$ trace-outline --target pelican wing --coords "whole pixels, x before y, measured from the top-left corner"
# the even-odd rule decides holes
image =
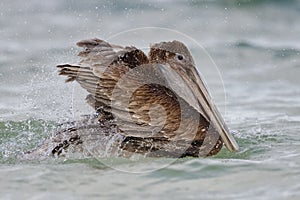
[[[147,56],[140,50],[134,47],[124,47],[110,44],[100,39],[91,39],[89,40],[83,40],[77,43],[78,46],[85,49],[78,54],[82,59],[79,64],[75,65],[66,64],[58,65],[60,75],[67,76],[66,82],[74,81],[75,80],[85,89],[90,93],[87,99],[91,106],[92,106],[96,109],[100,106],[110,107],[111,95],[117,82],[128,70],[148,61]]]

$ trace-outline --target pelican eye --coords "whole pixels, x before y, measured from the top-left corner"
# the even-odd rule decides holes
[[[183,60],[184,58],[184,56],[180,54],[178,54],[177,57],[178,60]]]

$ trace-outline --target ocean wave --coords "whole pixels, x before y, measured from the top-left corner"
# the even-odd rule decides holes
[[[223,1],[217,0],[192,0],[191,2],[194,4],[199,4],[197,5],[211,3],[223,6],[225,5],[228,6],[260,6],[263,4],[273,4],[281,6],[284,5],[288,6],[295,7],[295,5],[299,6],[300,2],[299,0],[284,0],[286,1],[278,0],[221,0]]]
[[[300,44],[289,42],[278,42],[276,43],[268,41],[257,40],[257,41],[244,40],[241,40],[234,42],[233,46],[237,47],[238,48],[247,48],[257,50],[268,51],[276,53],[274,54],[280,57],[293,56],[299,56],[300,54]]]

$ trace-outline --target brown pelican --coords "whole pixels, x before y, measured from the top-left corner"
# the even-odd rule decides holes
[[[51,154],[59,156],[68,151],[78,152],[84,151],[97,156],[99,151],[106,151],[108,147],[118,155],[125,156],[135,153],[150,156],[161,156],[174,157],[193,156],[197,157],[214,155],[219,152],[224,143],[229,151],[237,150],[238,146],[228,129],[212,100],[205,85],[200,77],[188,48],[180,41],[163,42],[151,45],[148,56],[142,51],[133,46],[127,47],[112,44],[99,39],[90,39],[78,42],[77,45],[85,49],[78,54],[81,59],[80,64],[72,65],[68,64],[58,65],[59,74],[67,77],[66,82],[77,81],[89,94],[86,99],[88,104],[94,108],[96,114],[86,118],[79,123],[75,123],[70,127],[62,130],[44,145],[51,149]],[[102,143],[101,148],[98,146]]]

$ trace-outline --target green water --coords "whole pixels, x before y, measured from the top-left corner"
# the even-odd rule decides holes
[[[282,1],[263,0],[259,1],[163,1],[159,3],[155,1],[89,1],[81,2],[52,0],[46,2],[34,1],[5,1],[0,1],[0,157],[0,199],[171,199],[299,199],[300,195],[300,86],[300,51],[299,32],[300,2],[296,0]],[[194,43],[188,43],[197,64],[219,106],[226,106],[222,113],[229,127],[240,147],[240,151],[232,153],[223,148],[218,155],[208,158],[184,158],[180,159],[158,158],[89,158],[81,157],[69,159],[64,157],[58,159],[51,157],[44,159],[22,160],[22,153],[42,144],[53,133],[58,130],[61,123],[78,119],[82,114],[90,114],[92,110],[83,102],[87,93],[76,84],[65,84],[63,78],[58,76],[55,67],[58,63],[76,62],[77,49],[74,44],[81,39],[98,37],[106,39],[125,30],[153,26],[173,29],[187,34],[203,46],[210,55],[220,71],[226,91],[221,87],[209,62]],[[139,32],[113,39],[125,45],[133,45],[143,48],[150,43],[166,36],[162,28],[155,32],[148,31],[147,40],[139,40]],[[226,93],[226,99],[219,102]]]

